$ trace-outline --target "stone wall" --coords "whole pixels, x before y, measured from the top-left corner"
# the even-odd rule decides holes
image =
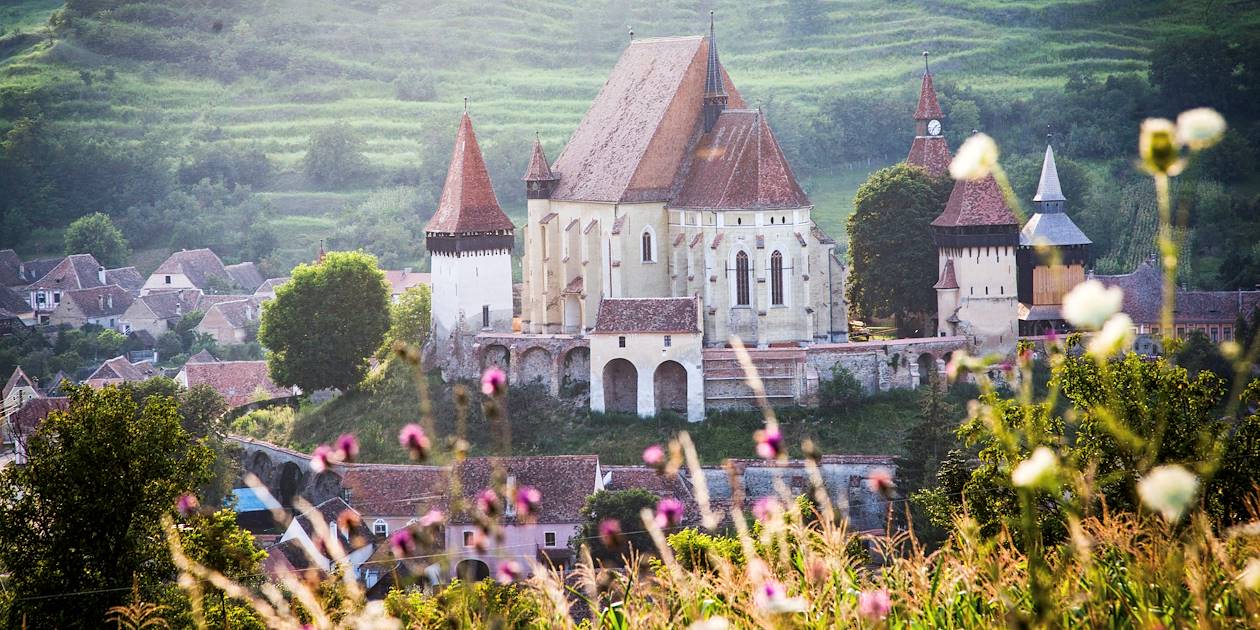
[[[807,362],[815,368],[822,379],[830,380],[833,366],[838,364],[851,372],[867,392],[886,391],[896,388],[911,389],[921,386],[932,371],[942,372],[951,353],[968,347],[966,337],[931,337],[879,341],[813,345],[806,349]]]

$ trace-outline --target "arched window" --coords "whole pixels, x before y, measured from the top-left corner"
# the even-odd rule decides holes
[[[651,262],[655,261],[652,238],[652,232],[646,228],[643,232],[641,237],[642,257],[642,262]]]
[[[736,304],[742,306],[750,305],[749,278],[749,259],[746,252],[741,251],[737,253],[735,262],[736,284]]]
[[[382,519],[376,519],[372,525],[374,535],[383,537],[388,536],[389,532],[388,523]]]
[[[776,306],[784,304],[783,293],[783,258],[781,252],[777,250],[772,253],[770,265],[771,297],[771,304]]]

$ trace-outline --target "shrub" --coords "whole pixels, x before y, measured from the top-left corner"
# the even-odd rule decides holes
[[[401,72],[393,83],[396,97],[400,100],[407,101],[432,101],[437,99],[436,83],[432,73],[411,69]]]
[[[849,370],[837,363],[831,369],[831,378],[820,383],[819,388],[820,406],[827,408],[839,408],[852,406],[860,401],[864,394],[862,386]]]

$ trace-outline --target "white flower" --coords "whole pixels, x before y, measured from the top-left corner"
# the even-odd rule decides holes
[[[399,630],[403,624],[389,614],[383,600],[370,601],[365,605],[360,615],[354,622],[355,630]]]
[[[1246,564],[1238,579],[1241,584],[1246,588],[1252,590],[1260,590],[1260,558],[1250,558]]]
[[[1102,330],[1092,337],[1087,348],[1088,353],[1099,358],[1104,358],[1112,356],[1117,352],[1127,351],[1133,345],[1135,337],[1133,330],[1133,323],[1130,317],[1122,312],[1108,319]]]
[[[686,630],[727,630],[730,626],[729,622],[724,616],[716,615],[707,619],[695,622],[688,626]]]
[[[951,162],[949,169],[951,177],[957,180],[977,180],[988,176],[997,163],[999,155],[998,147],[991,137],[982,133],[977,133],[968,138],[963,144]]]
[[[1078,284],[1063,297],[1062,311],[1064,318],[1075,327],[1090,330],[1097,330],[1114,314],[1122,308],[1124,293],[1119,287],[1107,287],[1097,280],[1088,280]]]
[[[1057,474],[1058,462],[1057,455],[1049,448],[1045,446],[1039,446],[1033,452],[1029,458],[1019,463],[1013,470],[1011,474],[1012,483],[1017,487],[1042,487],[1052,484]]]
[[[1208,148],[1220,141],[1226,131],[1226,122],[1220,114],[1211,108],[1203,107],[1185,111],[1177,117],[1177,141],[1194,151]]]
[[[1149,508],[1158,512],[1169,522],[1177,521],[1194,499],[1199,485],[1198,478],[1192,473],[1179,465],[1162,465],[1154,468],[1138,482],[1137,489],[1142,502]]]

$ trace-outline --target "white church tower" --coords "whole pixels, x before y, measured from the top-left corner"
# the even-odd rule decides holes
[[[514,225],[499,207],[469,116],[465,111],[461,120],[448,173],[436,212],[425,227],[426,246],[431,255],[433,340],[441,356],[454,333],[475,334],[482,331],[511,332],[513,311],[511,254],[514,246]]]

